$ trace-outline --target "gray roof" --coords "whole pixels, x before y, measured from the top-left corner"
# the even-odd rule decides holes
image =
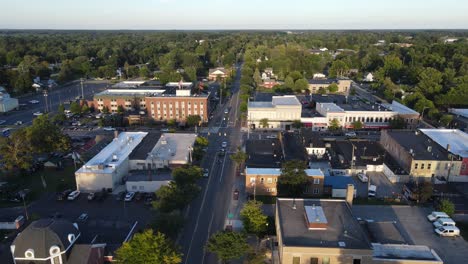
[[[308,82],[310,84],[326,84],[328,85],[334,82],[336,82],[336,79],[309,79]]]
[[[129,156],[130,161],[131,160],[145,160],[158,141],[162,133],[158,132],[149,132],[136,148],[135,147]]]
[[[393,138],[397,142],[408,152],[412,151],[414,153],[413,158],[415,160],[441,160],[445,161],[449,160],[449,154],[447,150],[422,133],[418,131],[404,130],[388,130],[387,132],[389,136]],[[431,151],[427,151],[429,146]]]
[[[302,128],[301,131],[302,136],[305,147],[309,147],[312,145],[313,148],[325,148],[325,144],[321,138],[319,132],[313,131],[309,128]]]
[[[322,247],[333,248],[356,249],[371,249],[370,244],[364,232],[361,228],[356,219],[354,219],[348,206],[344,200],[306,199],[277,198],[278,222],[284,245],[294,247]],[[314,206],[321,206],[327,221],[327,230],[309,230],[304,216],[305,212],[304,206]],[[295,202],[296,209],[292,209]]]
[[[366,224],[370,234],[370,238],[372,242],[384,244],[407,244],[407,242],[398,230],[393,222],[369,222]]]
[[[283,135],[283,141],[282,139],[285,156],[285,160],[301,160],[305,161],[307,158],[307,156],[304,145],[301,138],[300,134],[296,133],[284,132]]]
[[[277,139],[251,139],[246,141],[246,153],[248,154],[248,158],[245,164],[249,167],[262,168],[281,168],[281,162],[283,159],[283,154],[281,146],[281,142]]]
[[[35,258],[46,258],[50,256],[49,250],[54,245],[58,246],[62,251],[67,249],[71,244],[68,239],[68,234],[74,234],[76,238],[80,235],[80,231],[69,221],[57,219],[41,219],[33,222],[20,233],[18,235],[12,243],[15,247],[14,257],[18,257],[22,258],[25,257],[25,252],[29,249],[33,249]]]
[[[374,141],[360,140],[353,140],[349,141],[336,141],[331,143],[332,151],[335,155],[333,156],[332,163],[334,167],[347,168],[351,166],[350,162],[352,159],[352,150],[354,145],[355,166],[365,166],[369,164],[376,165],[382,165],[384,161],[385,151],[379,143]],[[345,161],[342,163],[337,159],[338,155],[342,155]]]

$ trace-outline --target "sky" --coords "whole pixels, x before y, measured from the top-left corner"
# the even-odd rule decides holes
[[[468,0],[302,0],[110,0],[0,0],[0,6],[3,10],[0,20],[0,29],[88,29],[92,30],[107,29],[140,29],[151,30],[192,29],[330,29],[468,29]]]

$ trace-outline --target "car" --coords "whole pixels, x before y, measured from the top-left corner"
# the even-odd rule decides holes
[[[17,121],[16,120],[15,125],[21,125],[24,123],[21,121]]]
[[[239,198],[239,190],[237,189],[235,189],[233,193],[233,200],[238,200]]]
[[[87,199],[90,201],[94,200],[96,196],[95,193],[92,192],[88,194]]]
[[[223,149],[222,147],[218,153],[219,156],[224,156],[226,151],[225,151],[224,147]]]
[[[229,112],[229,110],[227,109],[225,109],[224,114],[228,114]]]
[[[203,177],[209,177],[209,170],[205,168],[203,171]]]
[[[133,197],[134,199],[135,193],[136,192],[128,192],[125,196],[124,200],[125,202],[129,202],[132,201]]]
[[[80,222],[84,222],[88,219],[88,215],[87,213],[83,213],[78,217],[77,221]]]
[[[115,131],[115,128],[111,127],[103,127],[103,130],[108,131]]]
[[[39,111],[35,112],[34,111],[33,116],[39,116],[43,115],[43,113]]]
[[[221,148],[226,148],[227,147],[227,143],[225,140],[224,142],[222,142],[221,146],[223,147]]]
[[[440,218],[433,222],[433,224],[435,228],[438,228],[442,226],[456,226],[456,222],[450,218]]]
[[[368,182],[368,178],[365,174],[364,176],[364,173],[358,173],[357,176],[360,181],[364,183]]]
[[[37,104],[40,102],[37,100],[30,100],[29,103],[32,104]]]
[[[460,230],[455,226],[442,226],[438,228],[436,228],[434,229],[435,233],[439,235],[440,236],[445,236],[449,237],[454,236],[459,236],[460,234]]]
[[[6,120],[0,120],[0,125],[4,124],[5,122],[6,124]]]
[[[137,192],[135,195],[135,200],[138,201],[142,200],[143,196],[143,193],[141,192]]]
[[[80,195],[80,191],[76,190],[72,192],[68,195],[67,200],[74,200]]]
[[[432,222],[433,222],[440,218],[450,218],[445,212],[433,211],[431,214],[427,215],[427,219]]]
[[[368,197],[374,197],[376,196],[376,192],[377,186],[375,185],[370,185],[368,189]]]
[[[116,200],[119,201],[123,200],[125,196],[125,192],[123,191],[119,192],[116,196]]]
[[[152,197],[146,197],[144,201],[144,204],[149,206],[152,205],[153,199]]]
[[[345,135],[347,137],[356,137],[357,136],[355,132],[346,132]]]
[[[277,135],[269,135],[265,137],[268,139],[277,139],[278,138]]]
[[[162,127],[161,132],[169,132],[169,129],[167,128],[163,128]]]

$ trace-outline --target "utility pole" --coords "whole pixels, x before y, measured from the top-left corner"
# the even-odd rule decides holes
[[[47,114],[48,110],[48,95],[47,90],[44,90],[43,94],[45,103],[45,111]]]
[[[84,100],[84,95],[83,82],[83,78],[80,78],[80,82],[82,95],[81,99]]]

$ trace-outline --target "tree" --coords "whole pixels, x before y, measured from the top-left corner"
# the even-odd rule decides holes
[[[260,119],[259,123],[261,127],[266,128],[270,127],[269,126],[269,122],[268,118],[263,118],[261,119]]]
[[[156,219],[153,224],[155,230],[164,234],[168,237],[173,238],[175,238],[183,226],[185,221],[183,216],[180,212],[176,211],[172,212],[166,213],[159,213]]]
[[[438,206],[438,210],[446,213],[447,215],[452,216],[455,212],[455,205],[450,200],[446,199],[442,199],[439,203]]]
[[[249,249],[249,247],[246,240],[246,236],[244,234],[235,232],[227,232],[218,232],[211,236],[207,243],[206,248],[209,251],[216,254],[223,263],[227,263],[228,260],[233,260],[238,259],[246,254]]]
[[[123,106],[122,105],[118,105],[117,109],[117,113],[121,115],[125,112],[125,110]]]
[[[60,104],[58,107],[58,111],[56,112],[58,112],[54,117],[54,122],[62,122],[66,120],[66,116],[64,112],[65,110],[65,108],[63,104]]]
[[[70,109],[71,113],[78,115],[82,114],[81,113],[82,108],[81,108],[80,104],[76,102],[72,102],[70,105]]]
[[[335,118],[331,120],[328,129],[332,131],[336,131],[340,129],[341,128],[341,124],[339,123],[338,119]]]
[[[90,110],[89,106],[85,103],[85,105],[84,103],[81,109],[81,112],[84,114],[86,114],[90,112]]]
[[[319,94],[326,94],[326,90],[322,87],[320,87],[318,91]]]
[[[448,114],[444,114],[440,119],[440,121],[445,127],[449,127],[451,122],[453,121],[453,115]]]
[[[154,233],[151,228],[140,233],[136,233],[130,241],[124,243],[116,252],[116,258],[118,263],[129,264],[143,264],[150,263],[173,264],[178,264],[182,262],[182,254],[178,252],[172,242],[167,239],[161,232]]]
[[[186,118],[187,124],[188,126],[192,127],[200,124],[201,120],[201,117],[198,115],[190,115]]]
[[[41,115],[34,119],[32,125],[26,128],[26,137],[27,141],[30,145],[34,153],[48,153],[56,151],[68,151],[71,146],[70,138],[62,133],[59,127],[51,122],[48,115]]]
[[[196,139],[195,144],[202,147],[207,147],[209,143],[209,142],[208,138],[200,136],[199,135]]]
[[[307,88],[308,90],[309,85],[308,81],[305,79],[304,78],[296,80],[294,86],[296,91],[300,91],[301,92],[306,90]]]
[[[349,70],[349,67],[346,62],[345,62],[341,60],[336,60],[334,61],[333,61],[330,67],[329,72],[330,76],[335,77],[344,77],[346,72]]]
[[[419,183],[418,183],[417,187],[418,199],[419,202],[424,203],[432,196],[433,192],[433,187],[431,183],[429,182],[424,181]]]
[[[10,170],[15,168],[22,169],[28,169],[31,165],[33,159],[31,152],[31,146],[26,136],[26,129],[20,129],[15,131],[7,138],[3,138],[0,142],[0,155],[4,164],[5,169]]]
[[[419,81],[416,88],[428,98],[433,99],[436,94],[440,93],[442,89],[442,85],[441,85],[443,78],[441,77],[443,77],[442,73],[437,70],[433,68],[424,68],[426,69],[422,70],[418,76]]]
[[[358,120],[359,121],[353,121],[352,124],[354,130],[359,130],[363,128],[363,124],[362,122]]]
[[[258,201],[250,200],[243,207],[240,213],[240,216],[243,223],[243,226],[246,232],[256,234],[258,238],[259,236],[267,231],[267,217],[262,211],[262,203]]]
[[[404,119],[402,117],[398,116],[389,121],[389,125],[391,129],[402,129],[406,128],[406,123]]]
[[[233,160],[236,164],[236,165],[240,166],[242,164],[246,161],[248,157],[247,153],[244,152],[240,150],[238,150],[238,151],[230,156],[231,160]]]
[[[289,76],[285,78],[285,81],[284,86],[288,88],[294,89],[295,87],[294,79]]]
[[[175,127],[177,123],[177,120],[175,119],[171,119],[167,120],[166,124],[170,127]]]
[[[253,79],[256,85],[256,87],[260,87],[263,83],[262,79],[260,75],[259,69],[257,68],[256,68],[254,73],[253,75]]]
[[[301,121],[299,120],[293,120],[292,127],[296,129],[300,129],[303,125]]]
[[[241,112],[242,113],[246,113],[248,108],[247,103],[248,102],[241,102],[239,108]]]
[[[300,160],[294,160],[283,163],[281,174],[278,179],[277,185],[279,196],[296,197],[300,196],[303,192],[304,188],[308,181],[308,178],[305,172],[306,166],[304,162]]]
[[[333,83],[329,85],[328,88],[327,88],[330,93],[336,93],[339,89],[338,85],[335,83]]]

